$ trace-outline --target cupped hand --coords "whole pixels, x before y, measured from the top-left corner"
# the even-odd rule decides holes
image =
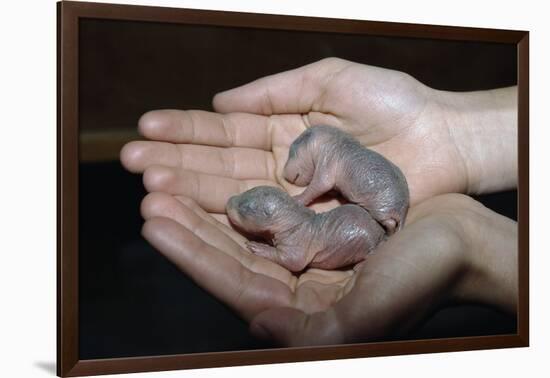
[[[508,246],[507,238],[513,233],[514,223],[490,211],[466,196],[449,194],[432,198],[410,209],[407,227],[381,244],[377,250],[352,269],[341,271],[326,271],[318,269],[308,269],[298,276],[270,261],[254,255],[245,248],[246,239],[226,224],[222,218],[208,214],[190,198],[151,192],[142,202],[142,213],[146,221],[141,232],[151,244],[198,284],[226,304],[248,322],[253,333],[260,337],[267,337],[284,346],[332,344],[371,340],[407,330],[412,327],[436,307],[449,300],[470,299],[482,291],[510,293],[505,289],[494,290],[494,278],[485,283],[485,274],[478,275],[473,254],[481,254],[473,240],[479,235],[495,235]],[[506,249],[498,246],[498,261],[509,259],[501,252]],[[493,224],[491,232],[481,225]],[[514,296],[506,295],[508,301]]]
[[[201,207],[210,212],[223,214],[230,193],[240,192],[258,185],[277,185],[294,195],[304,190],[285,181],[281,172],[288,157],[288,149],[293,140],[310,125],[323,124],[338,127],[352,134],[366,146],[381,153],[401,168],[408,182],[412,204],[439,193],[464,192],[466,188],[466,169],[455,139],[446,122],[445,111],[437,100],[436,92],[404,73],[355,63],[335,58],[328,58],[300,68],[266,77],[232,90],[216,95],[212,103],[217,113],[201,111],[158,110],[147,113],[139,120],[139,131],[149,140],[129,143],[121,152],[121,159],[126,168],[135,172],[145,172],[144,182],[149,191],[160,191],[194,198]],[[337,205],[338,201],[330,200],[313,206],[318,211],[327,210]]]
[[[447,195],[430,198],[440,193],[466,191],[469,184],[467,165],[459,148],[455,129],[448,127],[448,110],[438,98],[439,93],[403,73],[330,58],[290,71],[263,78],[246,85],[217,95],[214,99],[215,112],[163,110],[146,113],[139,121],[140,132],[149,140],[129,143],[121,152],[121,161],[129,171],[144,172],[144,183],[150,194],[143,200],[142,213],[146,220],[142,231],[146,239],[200,285],[232,308],[251,324],[251,330],[258,335],[271,338],[283,345],[327,344],[371,340],[411,326],[437,305],[449,299],[474,299],[513,311],[515,282],[514,238],[515,222],[500,218],[464,195]],[[246,239],[232,229],[225,214],[225,206],[229,197],[259,185],[278,185],[294,196],[303,190],[284,181],[282,172],[291,142],[308,127],[317,124],[326,124],[341,128],[357,137],[364,145],[381,153],[401,168],[408,181],[412,205],[405,228],[383,244],[361,264],[343,272],[308,269],[298,277],[276,264],[250,253],[245,247]],[[337,205],[338,201],[333,199],[312,205],[316,211],[324,211]],[[474,239],[483,241],[479,250],[473,247]],[[487,252],[491,243],[496,245],[489,259]]]

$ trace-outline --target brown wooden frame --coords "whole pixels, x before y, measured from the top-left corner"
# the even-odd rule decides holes
[[[527,31],[517,31],[334,19],[152,7],[62,1],[57,3],[58,27],[58,39],[57,94],[58,98],[57,197],[57,375],[72,376],[241,365],[408,354],[529,346],[529,158],[528,151],[529,129],[529,73],[528,69],[529,49],[529,35]],[[79,360],[78,349],[78,76],[78,34],[80,18],[93,18],[229,26],[308,31],[317,31],[449,40],[513,43],[518,47],[518,152],[519,176],[518,180],[519,288],[517,334],[490,336],[356,344],[332,346],[207,353],[87,360]]]

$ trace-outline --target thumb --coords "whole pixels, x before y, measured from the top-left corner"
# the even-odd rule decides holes
[[[324,87],[328,78],[335,72],[341,70],[343,66],[349,65],[350,62],[336,58],[327,58],[311,64],[287,71],[264,77],[239,87],[217,94],[213,99],[214,110],[221,113],[238,112],[245,112],[265,115],[280,114],[293,114],[308,113],[324,91]]]
[[[283,346],[302,346],[321,345],[340,344],[344,342],[340,325],[332,309],[322,312],[307,314],[300,310],[287,307],[281,308],[273,308],[265,311],[254,317],[250,325],[250,330],[253,335],[262,339],[269,339]]]

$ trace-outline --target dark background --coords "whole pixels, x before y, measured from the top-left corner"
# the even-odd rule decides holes
[[[457,91],[479,90],[516,85],[516,45],[510,44],[478,43],[339,34],[83,19],[79,26],[79,118],[81,155],[79,173],[79,325],[80,359],[104,358],[252,349],[271,347],[249,335],[246,324],[221,303],[197,286],[145,242],[140,235],[142,220],[139,214],[139,204],[145,193],[140,176],[127,173],[119,163],[117,154],[100,146],[115,142],[119,145],[134,138],[137,121],[141,114],[151,109],[170,108],[211,110],[211,98],[217,92],[237,86],[266,75],[294,68],[331,56],[407,72],[432,88]],[[415,339],[516,333],[516,319],[484,307],[463,305],[442,309],[404,338]],[[517,193],[512,191],[477,198],[499,213],[517,220]]]

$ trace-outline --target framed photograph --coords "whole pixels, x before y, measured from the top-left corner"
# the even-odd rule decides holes
[[[529,346],[529,294],[528,31],[489,29],[62,1],[58,3],[58,273],[57,375],[64,376],[107,374]],[[237,196],[258,186],[277,188],[275,193],[298,203],[295,215],[274,215],[283,205],[261,210],[269,220],[278,219],[269,232],[236,222]],[[387,198],[404,206],[402,211],[378,212],[383,206],[371,198],[365,203],[356,189],[383,181],[385,189],[403,186]],[[346,230],[361,228],[364,213],[380,236],[369,250],[355,247]],[[290,173],[290,158],[314,162],[306,169],[319,170],[333,182],[315,181],[314,174]],[[369,152],[383,163],[370,170],[358,163]],[[307,240],[308,261],[289,240],[296,244]],[[298,193],[322,185],[307,201]],[[333,137],[310,142],[324,129]],[[246,211],[271,202],[264,198]],[[481,219],[495,220],[478,226]]]

